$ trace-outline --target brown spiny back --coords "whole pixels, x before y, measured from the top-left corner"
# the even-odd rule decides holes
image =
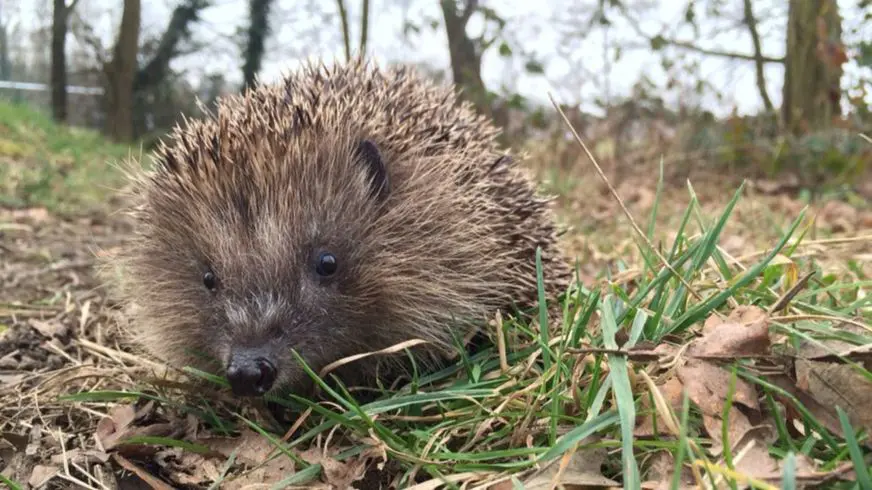
[[[269,311],[294,327],[293,343],[308,348],[316,364],[413,338],[423,338],[445,348],[453,341],[449,324],[458,320],[482,320],[499,308],[533,305],[536,297],[535,250],[542,246],[547,288],[552,297],[566,286],[571,271],[555,248],[555,226],[546,200],[536,194],[532,182],[496,142],[498,130],[468,104],[458,102],[453,89],[431,83],[405,68],[380,69],[371,63],[356,61],[331,65],[309,63],[280,82],[221,99],[211,118],[184,121],[160,148],[153,171],[134,171],[134,217],[139,232],[119,259],[126,268],[121,292],[124,300],[136,306],[132,319],[146,348],[172,362],[197,364],[184,350],[198,344],[221,358],[230,344],[250,333],[232,322],[233,311]],[[346,268],[340,281],[322,301],[304,279],[311,250],[321,246],[336,250]],[[367,175],[351,155],[355,144],[366,138],[379,147],[391,185],[385,201],[372,200]],[[216,268],[222,281],[224,308],[215,307],[198,282],[205,267]],[[315,347],[328,333],[334,345],[327,351]],[[268,308],[250,298],[275,298]],[[313,320],[298,319],[300,310]]]

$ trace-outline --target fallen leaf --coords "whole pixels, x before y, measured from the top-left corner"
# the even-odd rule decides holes
[[[48,221],[50,217],[50,214],[46,208],[42,207],[37,207],[33,208],[27,208],[15,210],[12,211],[12,217],[17,221],[30,221],[35,223],[39,223]]]
[[[672,480],[675,468],[675,460],[672,454],[667,451],[657,451],[649,460],[648,470],[646,473],[647,480],[641,484],[642,488],[649,490],[667,490],[671,488]],[[695,481],[691,469],[686,463],[681,469],[681,476],[679,482],[678,488],[683,490],[686,489],[696,488]]]
[[[817,342],[805,342],[799,347],[795,364],[796,388],[806,393],[817,402],[819,412],[829,412],[827,418],[834,422],[828,425],[837,434],[841,434],[841,427],[834,407],[840,407],[846,412],[852,425],[863,428],[872,433],[872,414],[867,408],[872,405],[872,383],[850,365],[843,362],[839,355],[862,363],[869,354],[870,345],[857,345],[837,339],[825,339]],[[867,334],[864,330],[852,324],[842,323],[834,328],[860,336]]]
[[[244,427],[238,437],[218,437],[212,436],[198,438],[197,443],[206,446],[217,454],[222,456],[225,460],[235,454],[235,465],[240,465],[248,468],[243,473],[227,477],[220,487],[232,490],[248,488],[267,488],[295,473],[295,463],[282,453],[270,459],[266,460],[277,450],[270,441],[259,433]],[[199,473],[194,472],[189,476],[194,479],[207,477],[211,470]],[[220,467],[226,463],[222,461],[215,466]]]
[[[872,404],[872,383],[863,375],[847,364],[825,363],[821,362],[797,360],[796,365],[797,385],[809,394],[823,406],[834,410],[838,406],[844,410],[853,426],[865,428],[867,432],[872,432],[872,413],[869,409]]]
[[[773,458],[768,449],[769,443],[752,435],[746,441],[742,441],[733,457],[733,461],[736,471],[742,474],[750,476],[758,480],[774,482],[782,482],[784,466],[784,460]],[[833,472],[817,472],[813,460],[801,453],[795,455],[797,480],[807,482],[820,481],[839,475]],[[844,472],[840,467],[833,471]]]
[[[113,407],[106,416],[98,422],[94,436],[105,451],[113,448],[120,436],[135,419],[136,412],[132,404],[121,404]]]
[[[823,204],[817,214],[816,221],[819,225],[829,228],[834,232],[841,232],[854,233],[858,220],[858,211],[856,207],[846,202],[838,200],[830,200]]]
[[[0,386],[11,386],[16,385],[22,381],[25,377],[25,374],[0,374]]]
[[[259,433],[246,427],[241,430],[240,436],[234,437],[204,437],[197,440],[198,444],[204,445],[228,459],[235,452],[236,460],[249,465],[257,465],[263,463],[276,448],[270,443],[269,439],[264,437]]]
[[[652,413],[638,416],[634,433],[638,437],[654,437],[664,435],[669,435],[665,425],[656,411],[656,407],[650,406],[650,398],[643,396],[642,401],[644,411]],[[669,404],[673,411],[677,414],[681,414],[683,395],[683,384],[676,378],[670,378],[665,382],[657,387]],[[657,430],[655,430],[654,417],[657,417]]]
[[[55,338],[65,338],[69,333],[69,329],[67,325],[57,321],[51,322],[34,319],[30,319],[28,323],[42,335],[45,337],[50,339]]]
[[[768,318],[765,311],[755,306],[738,306],[724,322],[714,316],[710,316],[703,329],[702,336],[694,340],[686,353],[691,357],[704,358],[736,358],[769,355],[771,343],[768,332]]]
[[[12,433],[14,432],[0,432],[0,438],[8,442],[18,451],[24,451],[27,445],[29,438],[27,435]]]
[[[794,381],[786,376],[771,376],[767,379],[777,386],[796,398],[803,407],[807,410],[828,430],[839,437],[843,437],[841,425],[832,407],[824,406],[807,393],[796,386]],[[786,410],[786,417],[788,421],[801,421],[804,415],[798,411],[791,400],[775,392],[773,395],[783,404]],[[794,431],[798,430],[795,424],[791,423],[786,426]]]
[[[682,366],[678,368],[677,373],[687,392],[690,399],[707,415],[720,416],[721,412],[729,394],[731,374],[721,367],[706,361],[692,359]],[[748,382],[737,376],[735,380],[735,390],[732,395],[733,401],[741,404],[755,411],[759,411],[759,405],[755,388]]]
[[[601,467],[607,456],[605,448],[579,450],[571,454],[567,453],[562,457],[552,461],[540,471],[534,474],[523,482],[526,489],[530,490],[551,489],[554,482],[558,484],[564,489],[577,489],[589,487],[616,487],[620,484],[602,475]]]
[[[187,452],[174,447],[159,452],[155,455],[154,459],[173,482],[183,485],[206,486],[220,478],[221,472],[214,458],[208,459],[199,454]]]
[[[294,462],[284,455],[279,455],[257,468],[248,471],[238,476],[225,480],[221,486],[222,489],[235,490],[241,490],[245,489],[250,490],[254,488],[271,488],[273,485],[265,485],[279,482],[295,473]],[[308,488],[315,488],[310,484],[306,483]]]
[[[159,422],[146,425],[134,425],[135,422],[144,420],[154,411],[154,401],[148,401],[138,408],[130,404],[122,404],[114,406],[110,411],[108,415],[99,421],[94,436],[102,450],[121,452],[128,456],[153,454],[160,449],[155,446],[138,444],[126,444],[123,442],[136,436],[155,437],[177,437],[184,434],[185,424],[184,419],[172,419],[167,422]]]
[[[317,448],[313,448],[300,454],[303,459],[311,464],[320,464],[322,467],[322,481],[327,484],[332,488],[352,488],[352,483],[361,480],[365,475],[368,461],[372,455],[363,453],[360,457],[349,458],[346,462],[335,459],[336,451],[332,450],[326,455],[323,450]]]
[[[59,467],[52,465],[52,466],[36,464],[33,469],[30,477],[27,483],[33,488],[38,488],[44,485],[58,474],[60,470]]]

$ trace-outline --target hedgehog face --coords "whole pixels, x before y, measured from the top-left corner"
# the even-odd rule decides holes
[[[206,182],[207,174],[198,175],[200,186],[190,186],[191,175],[184,175],[186,186],[155,185],[148,205],[146,249],[139,253],[140,271],[160,271],[159,282],[139,281],[150,319],[160,325],[166,349],[196,350],[220,364],[237,396],[258,396],[271,391],[294,389],[310,381],[292,351],[296,351],[315,372],[341,357],[383,346],[374,324],[384,319],[377,276],[385,251],[369,237],[372,225],[383,215],[390,188],[386,166],[377,145],[367,139],[350,145],[329,147],[315,145],[299,151],[290,150],[272,167],[258,163],[223,170],[222,180]],[[369,328],[374,335],[360,335]],[[337,174],[345,176],[345,180],[332,178]],[[293,190],[306,185],[306,192]],[[275,189],[289,189],[285,195]]]
[[[202,288],[210,297],[203,297],[204,327],[216,334],[210,345],[220,361],[235,394],[242,396],[259,396],[274,389],[278,391],[296,388],[309,381],[293,351],[300,355],[311,368],[317,371],[343,354],[348,355],[366,346],[357,341],[360,332],[377,320],[375,309],[364,300],[367,288],[355,280],[355,262],[359,258],[348,246],[330,238],[337,235],[323,231],[337,228],[321,228],[320,240],[302,242],[287,236],[286,256],[252,250],[248,257],[224,257],[211,269],[204,274]]]

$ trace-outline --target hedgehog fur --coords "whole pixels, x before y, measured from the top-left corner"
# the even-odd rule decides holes
[[[149,352],[173,365],[235,372],[234,391],[245,396],[301,389],[310,382],[291,351],[296,350],[315,372],[340,358],[385,348],[410,339],[424,339],[428,345],[415,351],[424,364],[454,353],[456,339],[496,313],[537,304],[536,249],[541,246],[547,292],[552,299],[568,285],[572,271],[557,251],[555,222],[547,199],[538,195],[531,180],[497,142],[498,129],[459,98],[453,88],[432,83],[406,67],[381,68],[368,60],[343,63],[308,62],[278,82],[220,98],[209,117],[181,122],[159,147],[153,168],[132,172],[134,236],[118,257],[125,277],[118,291],[130,309],[132,332]],[[372,379],[377,364],[371,357],[351,363],[342,378]],[[254,358],[265,358],[273,379],[264,380]]]

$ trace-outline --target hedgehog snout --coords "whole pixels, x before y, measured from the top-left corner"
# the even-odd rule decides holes
[[[231,386],[233,393],[238,396],[261,396],[272,388],[277,378],[277,373],[275,362],[269,352],[262,348],[239,347],[232,350],[226,372],[226,376]]]

